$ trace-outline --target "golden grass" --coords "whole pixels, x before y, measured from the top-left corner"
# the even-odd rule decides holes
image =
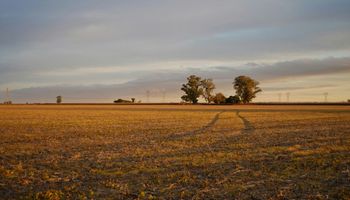
[[[188,199],[328,199],[350,199],[350,108],[345,106],[222,106],[156,105],[152,106],[110,105],[57,105],[13,105],[0,107],[0,196],[5,199]]]

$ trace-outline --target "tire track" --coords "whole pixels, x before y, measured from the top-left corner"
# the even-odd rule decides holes
[[[245,118],[241,115],[239,114],[240,112],[238,109],[236,112],[236,116],[240,118],[242,121],[244,125],[244,127],[241,131],[241,133],[246,134],[250,134],[255,132],[255,128],[250,121]]]
[[[217,113],[212,119],[209,123],[202,127],[198,129],[193,130],[179,133],[175,133],[170,135],[165,138],[167,140],[174,140],[179,139],[184,137],[197,135],[205,132],[212,128],[219,119],[220,114],[221,114],[227,111],[222,111],[218,113]]]

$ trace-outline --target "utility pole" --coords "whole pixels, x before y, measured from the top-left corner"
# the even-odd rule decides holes
[[[9,96],[9,90],[10,89],[6,88],[6,102],[9,102],[10,101]]]
[[[324,102],[328,102],[328,92],[325,92],[324,95]]]
[[[281,98],[282,94],[280,93],[278,93],[278,102],[281,102]]]
[[[162,95],[162,102],[165,103],[166,91],[164,89],[161,91]]]
[[[150,91],[148,89],[146,92],[147,103],[149,103],[150,95]]]
[[[288,92],[287,91],[286,96],[287,102],[289,102],[290,98],[290,93]]]

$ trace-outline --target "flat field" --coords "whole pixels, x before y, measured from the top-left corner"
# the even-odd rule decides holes
[[[0,199],[350,199],[350,106],[257,106],[153,105],[0,105]]]

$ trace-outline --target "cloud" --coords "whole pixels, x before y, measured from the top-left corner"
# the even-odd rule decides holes
[[[217,89],[231,94],[233,78],[240,75],[249,75],[262,83],[265,92],[302,90],[306,88],[312,90],[326,88],[338,87],[342,85],[332,80],[323,79],[323,82],[312,82],[310,77],[317,76],[326,76],[341,74],[350,74],[350,57],[344,58],[308,59],[287,61],[270,64],[248,63],[247,65],[227,67],[212,67],[207,69],[195,68],[186,68],[181,71],[177,70],[160,70],[147,72],[135,79],[121,84],[95,85],[62,85],[46,87],[40,87],[26,88],[12,91],[13,97],[22,103],[25,99],[33,101],[53,101],[55,96],[60,95],[64,96],[66,100],[76,102],[108,102],[115,98],[129,98],[134,97],[145,100],[145,91],[150,90],[153,95],[153,101],[162,101],[162,91],[167,91],[168,100],[177,101],[181,92],[179,89],[182,83],[186,82],[186,77],[192,74],[198,75],[204,78],[213,78],[218,87]],[[284,84],[282,83],[289,79],[293,79],[292,83]]]
[[[61,1],[38,1],[34,2],[3,0],[0,5],[0,87],[20,88],[40,88],[45,95],[44,88],[54,88],[58,85],[66,91],[77,91],[85,90],[91,93],[89,85],[100,85],[99,91],[112,86],[118,88],[123,83],[121,89],[115,90],[119,94],[124,94],[124,89],[133,86],[134,93],[143,93],[146,88],[170,87],[182,82],[186,76],[192,73],[216,79],[219,84],[228,85],[234,76],[240,74],[248,74],[262,81],[291,77],[300,77],[348,71],[348,58],[350,54],[350,2],[346,0],[320,0],[316,2],[297,0],[290,1],[270,0],[241,0],[237,1],[225,0],[220,1],[202,0],[187,1],[183,0],[116,1],[108,0],[99,3],[93,0]],[[174,95],[178,89],[177,86],[172,88]]]
[[[290,77],[307,76],[328,74],[344,72],[350,72],[350,57],[346,57],[338,58],[330,57],[323,59],[304,59],[287,61],[279,62],[271,64],[266,64],[250,63],[242,67],[240,67],[238,73],[245,74],[255,77],[261,80],[266,80],[286,78]],[[225,74],[232,70],[232,67],[217,67],[218,70],[222,72],[219,73]]]
[[[38,67],[44,69],[81,67],[112,66],[120,66],[134,64],[182,60],[187,61],[203,59],[230,61],[239,60],[275,59],[288,55],[318,54],[333,51],[350,51],[349,33],[350,3],[345,1],[321,1],[311,3],[303,1],[284,2],[268,0],[264,1],[230,1],[224,0],[219,3],[211,1],[155,1],[124,3],[120,1],[107,1],[103,3],[92,1],[84,1],[39,2],[35,3],[4,1],[0,17],[0,53],[2,60],[33,70]]]

